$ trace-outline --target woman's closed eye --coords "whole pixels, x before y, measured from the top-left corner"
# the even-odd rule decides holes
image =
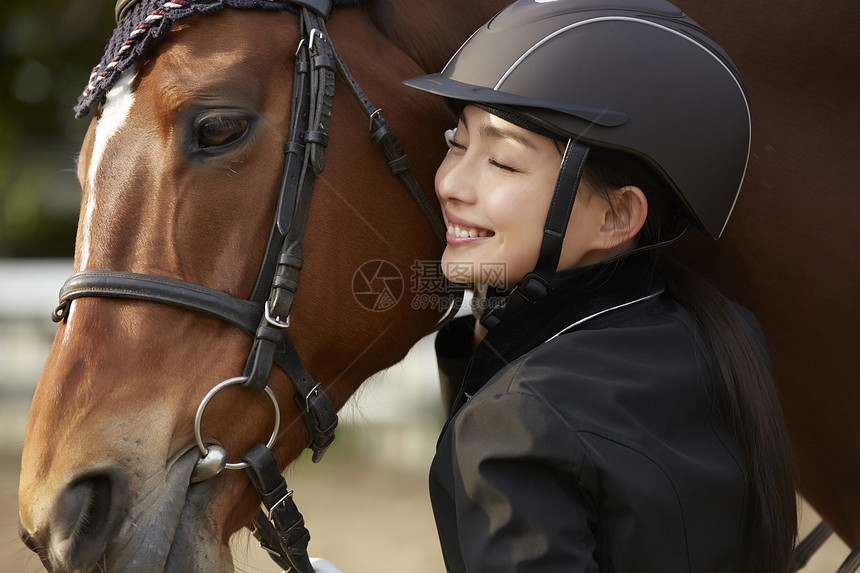
[[[522,172],[518,169],[500,162],[490,158],[489,163],[492,165],[504,171],[512,173],[519,173]]]
[[[458,133],[459,127],[457,128],[445,130],[444,137],[449,150],[467,151],[467,146],[463,143],[459,142],[455,139]],[[505,162],[496,160],[491,158],[488,161],[490,165],[509,173],[521,173],[521,170],[510,165]]]

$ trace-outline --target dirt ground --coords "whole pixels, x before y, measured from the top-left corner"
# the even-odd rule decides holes
[[[440,573],[444,571],[426,491],[426,477],[418,472],[395,468],[351,456],[327,460],[317,465],[301,462],[289,471],[288,481],[312,535],[310,554],[331,560],[346,573]],[[15,454],[0,455],[0,573],[37,573],[42,570],[37,558],[17,539],[17,486],[19,459]],[[277,573],[281,570],[245,535],[233,544],[237,573]],[[807,573],[834,573],[849,551],[839,539],[831,538],[803,571]],[[805,533],[817,523],[817,515],[806,506],[801,515],[801,533]]]

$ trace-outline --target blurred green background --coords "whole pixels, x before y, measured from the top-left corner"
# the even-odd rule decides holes
[[[75,172],[76,158],[90,119],[76,120],[72,111],[93,67],[98,63],[114,26],[113,0],[43,0],[37,3],[20,0],[0,0],[0,257],[72,257],[81,190]]]

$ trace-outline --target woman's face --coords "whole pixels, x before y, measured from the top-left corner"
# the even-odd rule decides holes
[[[447,226],[447,245],[442,258],[442,269],[449,281],[461,283],[482,283],[505,287],[513,286],[535,267],[538,257],[546,218],[562,159],[562,151],[555,141],[519,127],[474,106],[467,106],[461,115],[451,149],[437,171],[435,184]],[[590,263],[593,242],[589,233],[606,204],[581,184],[565,238],[559,270]]]

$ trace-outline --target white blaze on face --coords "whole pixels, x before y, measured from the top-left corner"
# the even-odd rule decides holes
[[[135,75],[135,68],[130,66],[122,75],[118,82],[107,92],[106,101],[96,128],[94,145],[87,175],[86,185],[88,190],[86,203],[83,207],[84,211],[82,226],[81,270],[86,269],[90,253],[90,243],[91,227],[95,211],[97,207],[95,183],[99,167],[104,154],[110,140],[117,133],[128,117],[134,101],[134,95],[132,91],[132,85]]]
[[[85,182],[87,192],[86,204],[82,206],[83,213],[81,235],[81,253],[80,270],[86,270],[91,251],[91,239],[93,219],[97,206],[95,183],[98,170],[108,144],[113,135],[117,133],[128,117],[134,101],[134,96],[132,92],[132,85],[135,75],[135,70],[133,66],[124,72],[119,80],[108,92],[102,114],[96,126],[95,137],[92,154]],[[66,328],[64,338],[68,338],[73,330],[73,316],[74,304],[71,304],[66,321]]]

